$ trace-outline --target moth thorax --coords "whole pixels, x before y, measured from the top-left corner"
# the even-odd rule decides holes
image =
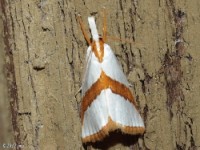
[[[96,57],[98,58],[99,62],[102,62],[104,54],[104,44],[103,40],[100,39],[99,41],[94,41],[92,45],[92,49]]]
[[[101,52],[100,48],[100,44],[99,41],[97,41],[95,42],[97,51],[100,55],[100,50]]]

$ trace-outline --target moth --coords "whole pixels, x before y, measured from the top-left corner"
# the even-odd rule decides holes
[[[106,20],[104,16],[103,33],[102,37],[99,36],[95,22],[95,17],[88,17],[88,21],[92,36],[92,40],[90,40],[85,30],[84,25],[80,16],[78,18],[84,36],[89,46],[87,50],[86,61],[86,65],[82,87],[82,96],[81,111],[82,135],[82,139],[83,143],[101,141],[105,137],[109,135],[109,133],[115,130],[119,130],[123,133],[135,135],[136,134],[143,134],[145,130],[144,124],[142,119],[136,107],[136,103],[132,94],[129,88],[129,83],[117,59],[110,46],[106,42],[107,38],[106,31]]]

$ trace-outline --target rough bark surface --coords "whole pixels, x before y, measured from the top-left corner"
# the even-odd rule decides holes
[[[5,67],[6,61],[4,47],[5,47],[4,43],[3,34],[3,28],[4,30],[2,17],[0,19],[0,149],[5,148],[14,148],[15,146],[14,135],[12,123],[12,118],[10,108],[10,102],[11,98],[8,93],[8,84],[5,71],[6,72],[7,72]],[[2,12],[1,10],[0,12],[0,16],[2,16]]]
[[[5,126],[0,126],[4,131],[0,133],[0,150],[4,143],[16,145],[15,149],[42,150],[91,149],[127,149],[160,150],[196,150],[200,149],[200,73],[200,46],[199,42],[200,38],[200,0],[153,0],[149,1],[141,0],[119,0],[113,1],[71,0],[14,0],[1,0],[0,3],[2,16],[0,25],[2,37],[0,43],[1,47],[0,51],[1,59],[0,63],[1,71],[0,78],[1,84],[0,88],[1,94],[0,113],[5,112],[7,120],[1,114],[0,118]],[[102,11],[104,6],[107,12],[108,35],[122,39],[132,39],[136,44],[109,40],[108,43],[114,51],[128,77],[141,114],[145,121],[146,131],[144,136],[138,137],[121,135],[122,141],[115,138],[115,133],[111,135],[116,142],[110,140],[91,146],[82,145],[80,136],[81,128],[79,115],[80,93],[76,94],[80,90],[84,68],[85,56],[87,45],[75,16],[80,13],[87,28],[87,17],[95,14],[99,31],[102,34]]]

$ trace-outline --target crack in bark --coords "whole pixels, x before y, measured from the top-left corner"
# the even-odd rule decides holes
[[[4,30],[4,34],[5,52],[6,56],[8,59],[5,66],[7,71],[6,74],[8,82],[9,93],[11,98],[10,103],[11,112],[12,116],[12,124],[14,132],[14,137],[16,144],[16,150],[21,150],[21,146],[20,148],[21,143],[20,134],[20,130],[17,122],[18,116],[18,108],[19,110],[18,101],[18,97],[16,81],[15,74],[15,68],[14,63],[12,50],[13,50],[11,46],[12,45],[9,41],[13,38],[14,40],[14,24],[11,12],[10,4],[6,0],[2,0],[1,2],[0,0],[1,8],[2,12],[4,16],[3,22]],[[6,8],[8,5],[9,13],[7,10],[6,12]],[[13,35],[11,35],[11,31],[12,29]],[[14,42],[14,47],[16,47],[16,45]],[[10,25],[11,23],[11,27]]]
[[[33,64],[28,64],[28,74],[30,79],[32,92],[33,92],[33,98],[35,101],[36,112],[39,116],[40,113],[38,103],[37,95],[35,87],[35,84],[33,79],[33,75],[31,74],[31,70],[32,68],[36,69],[33,66]],[[26,44],[26,48],[28,57],[28,60],[30,60],[30,56],[29,43],[29,37],[28,37],[24,21],[23,17],[23,13],[21,10],[22,25],[24,32],[25,40]],[[33,147],[36,149],[38,149],[39,145],[39,132],[38,134],[39,130],[37,129],[37,125],[35,126],[33,125],[35,124],[32,124],[34,127],[31,128],[35,128],[35,133],[33,133],[35,136],[35,144],[33,141]],[[35,121],[38,122],[40,121]]]
[[[142,61],[141,62],[141,66],[144,73],[144,79],[141,79],[140,81],[142,86],[142,90],[145,95],[147,92],[146,85],[150,83],[150,82],[153,77],[148,74],[147,70],[142,62]],[[140,57],[140,61],[141,59],[142,60],[142,57],[141,50],[139,50]]]
[[[170,53],[169,51],[169,49],[165,55],[164,64],[164,74],[166,82],[167,100],[166,104],[167,104],[168,109],[170,110],[170,114],[171,118],[173,117],[173,113],[171,111],[172,106],[175,101],[180,101],[184,100],[184,96],[180,86],[181,86],[182,73],[181,68],[181,58],[174,53]]]
[[[193,137],[193,129],[192,131],[193,119],[191,118],[188,119],[190,120],[186,122],[185,125],[188,126],[190,134],[190,140],[191,146],[190,144],[191,148],[190,146],[191,149],[196,149],[196,146],[195,141]],[[187,133],[187,132],[186,131],[186,133]]]
[[[183,92],[181,88],[183,73],[181,69],[181,60],[185,52],[183,32],[184,32],[184,27],[183,20],[185,16],[185,12],[175,8],[175,5],[173,0],[168,0],[170,1],[166,1],[169,13],[169,18],[175,22],[175,30],[173,34],[171,35],[174,37],[175,45],[175,50],[174,52],[170,52],[169,47],[165,55],[164,60],[164,75],[166,83],[166,87],[167,99],[166,103],[168,110],[170,112],[170,116],[171,120],[173,116],[172,107],[173,105],[176,101],[177,106],[177,110],[176,114],[179,120],[179,124],[181,124],[180,118],[182,117],[188,120],[188,119],[191,121],[188,121],[184,122],[185,126],[184,125],[184,130],[186,139],[187,139],[188,129],[190,133],[190,145],[187,149],[196,149],[195,140],[194,142],[193,135],[192,126],[193,122],[191,118],[187,117],[187,116],[184,112],[185,102],[185,98]],[[176,142],[176,149],[179,150],[186,149],[187,145],[185,143],[181,143],[177,141]]]
[[[184,16],[184,12],[175,9],[174,2],[171,0],[169,0],[167,4],[169,11],[170,20],[171,19],[173,19],[175,23],[175,30],[172,36],[174,37],[176,51],[174,52],[170,52],[169,47],[165,55],[164,60],[164,74],[166,82],[167,101],[166,104],[170,113],[171,119],[173,116],[173,114],[171,110],[173,103],[177,101],[184,101],[184,96],[181,87],[181,82],[183,74],[181,68],[181,59],[184,51],[183,34],[183,24],[182,20]]]

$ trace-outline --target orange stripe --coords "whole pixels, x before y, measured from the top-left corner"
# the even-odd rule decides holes
[[[127,87],[121,83],[117,82],[119,81],[114,80],[105,74],[103,70],[102,72],[99,79],[97,80],[85,94],[85,95],[82,100],[81,109],[81,120],[83,121],[84,112],[88,109],[86,108],[91,105],[91,104],[101,92],[102,90],[110,88],[113,93],[118,94],[122,96],[126,99],[128,100],[136,106],[136,103],[132,94],[128,87]]]
[[[100,141],[110,133],[108,132],[111,132],[115,130],[120,129],[121,131],[121,132],[134,135],[139,134],[143,135],[142,134],[144,133],[145,129],[144,127],[138,127],[124,126],[115,122],[109,117],[108,122],[103,128],[96,133],[88,136],[84,138],[82,138],[83,143],[89,142],[93,142]]]

